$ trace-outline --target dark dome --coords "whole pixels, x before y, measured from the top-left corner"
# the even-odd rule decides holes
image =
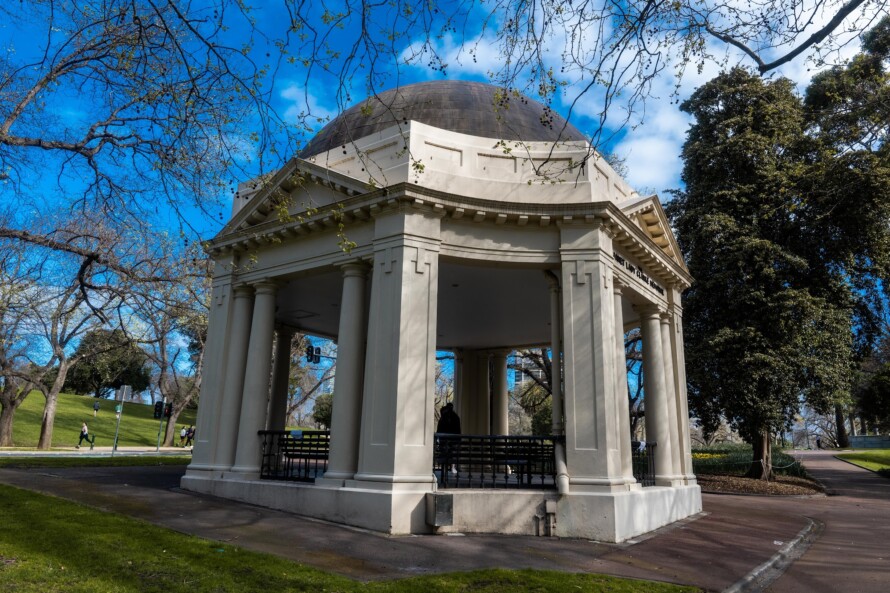
[[[527,97],[503,91],[500,87],[482,83],[462,81],[430,81],[395,88],[379,94],[349,108],[325,126],[299,154],[299,158],[306,158],[352,142],[399,123],[413,120],[435,127],[465,134],[502,140],[545,141],[586,141],[586,136],[554,111]]]

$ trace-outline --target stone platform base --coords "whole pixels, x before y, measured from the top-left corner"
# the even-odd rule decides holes
[[[589,539],[606,542],[621,542],[697,513],[702,510],[699,486],[653,487],[623,492],[578,492],[561,496],[553,490],[446,490],[433,493],[433,485],[420,484],[414,485],[395,484],[385,487],[357,482],[308,484],[249,479],[236,475],[189,470],[180,483],[184,489],[390,534],[446,533],[451,532],[554,536]],[[445,512],[434,517],[429,511],[427,497],[450,496]]]

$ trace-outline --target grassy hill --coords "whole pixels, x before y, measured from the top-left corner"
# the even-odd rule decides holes
[[[96,446],[111,446],[113,442],[117,420],[114,411],[116,402],[100,399],[101,408],[97,417],[93,419],[93,405],[97,400],[90,396],[60,394],[57,407],[52,447],[70,447],[77,444],[82,421],[86,421],[92,434],[96,435]],[[120,426],[119,446],[156,446],[160,420],[153,419],[153,406],[135,403],[125,403]],[[25,400],[16,413],[14,421],[13,438],[16,447],[37,447],[45,399],[39,391],[33,391]],[[178,430],[183,425],[195,425],[196,410],[185,410],[179,417],[175,442],[178,443]]]

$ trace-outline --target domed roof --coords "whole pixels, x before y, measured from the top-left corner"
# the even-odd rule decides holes
[[[325,126],[299,154],[299,158],[306,158],[352,142],[397,124],[413,120],[432,126],[464,134],[509,141],[520,140],[529,142],[586,141],[586,136],[551,109],[527,97],[503,91],[500,87],[476,82],[444,80],[418,83],[395,88],[371,97],[349,108]]]

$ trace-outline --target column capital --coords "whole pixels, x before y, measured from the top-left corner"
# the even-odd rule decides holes
[[[246,298],[254,295],[254,287],[249,284],[244,283],[242,284],[233,285],[233,294],[234,298]]]
[[[662,308],[655,304],[649,303],[639,305],[634,305],[634,310],[638,312],[641,318],[652,319],[660,319],[662,312]]]
[[[662,324],[665,325],[669,325],[671,321],[672,316],[670,312],[662,310],[660,310],[660,319]]]
[[[256,294],[274,294],[280,286],[280,283],[272,279],[265,278],[251,284],[251,287],[255,290]]]
[[[613,293],[620,296],[627,287],[627,285],[618,278],[617,274],[613,274]]]
[[[366,277],[371,268],[372,267],[362,260],[352,260],[338,265],[343,274],[344,277]]]
[[[558,292],[560,289],[560,284],[558,275],[550,270],[544,270],[544,274],[549,286],[550,291],[554,292]]]

